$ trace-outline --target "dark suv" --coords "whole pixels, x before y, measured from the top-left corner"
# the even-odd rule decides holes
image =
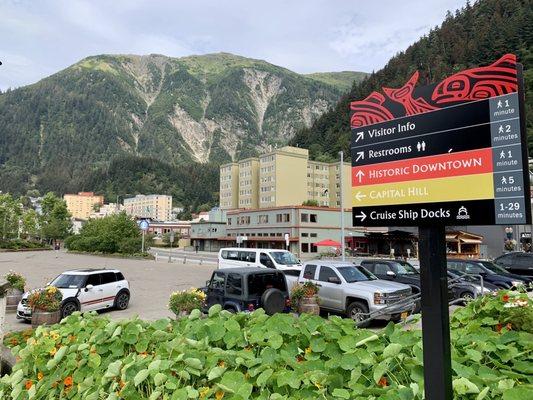
[[[206,303],[207,309],[216,304],[220,304],[223,309],[233,312],[248,311],[253,311],[258,308],[263,308],[267,314],[272,315],[278,312],[289,311],[290,307],[289,294],[284,273],[278,270],[255,268],[251,267],[249,268],[235,268],[219,269],[213,272],[211,279],[206,283],[206,287],[201,289],[206,292]]]
[[[525,276],[533,276],[533,253],[517,252],[512,252],[510,253],[504,254],[496,258],[494,262],[501,266],[510,272],[520,275]]]
[[[502,289],[510,289],[521,285],[522,284],[529,284],[529,279],[508,272],[493,262],[483,260],[469,259],[448,259],[447,264],[449,270],[473,275],[480,275],[483,277],[484,281],[492,284]]]

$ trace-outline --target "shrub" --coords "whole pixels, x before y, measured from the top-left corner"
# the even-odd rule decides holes
[[[205,301],[206,295],[203,291],[193,288],[188,290],[178,291],[171,294],[168,307],[174,314],[178,315],[183,312],[189,313],[195,309],[201,309],[203,306]]]
[[[39,327],[29,339],[20,338],[8,344],[19,359],[12,373],[0,379],[0,398],[35,399],[182,399],[343,399],[366,400],[424,399],[423,365],[421,331],[390,323],[385,329],[377,332],[356,328],[352,320],[332,316],[328,320],[312,315],[297,317],[290,314],[279,314],[269,317],[261,309],[251,313],[232,314],[215,305],[209,311],[208,317],[201,319],[199,310],[193,311],[189,317],[173,321],[167,318],[148,323],[137,318],[119,321],[91,314],[75,313],[52,327]],[[531,335],[525,332],[504,329],[500,332],[484,327],[472,327],[467,321],[465,326],[451,328],[454,400],[529,399],[533,391],[533,373],[531,369]]]
[[[5,279],[10,283],[11,287],[20,291],[24,292],[25,284],[26,284],[26,280],[22,275],[17,273],[13,271],[9,271],[5,276]]]
[[[290,297],[291,299],[291,305],[297,309],[302,298],[307,297],[313,297],[318,294],[319,288],[316,284],[311,281],[307,281],[302,284],[300,283],[295,284],[291,289]]]
[[[49,312],[58,311],[60,307],[62,299],[62,294],[55,286],[50,286],[43,289],[39,289],[34,291],[29,295],[28,300],[29,305],[33,309],[37,309],[43,311]]]

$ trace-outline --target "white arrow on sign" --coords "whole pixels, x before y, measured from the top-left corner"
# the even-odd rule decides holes
[[[362,210],[361,213],[359,215],[355,215],[356,218],[361,219],[361,223],[362,222],[366,219],[366,215]]]
[[[357,201],[362,201],[360,200],[367,197],[367,195],[360,193],[362,192],[357,192],[357,195],[356,193],[355,197]]]
[[[366,175],[365,174],[363,171],[359,170],[356,174],[357,179],[358,178],[360,184],[362,182],[362,178]]]
[[[357,162],[358,161],[361,159],[364,159],[364,151],[360,151],[362,152],[357,152],[357,157],[355,161]]]
[[[359,140],[363,140],[364,138],[364,132],[362,131],[358,132],[357,131],[357,136],[355,140],[356,144]]]

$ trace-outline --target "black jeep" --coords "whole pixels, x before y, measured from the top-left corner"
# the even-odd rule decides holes
[[[251,267],[249,268],[235,268],[219,269],[213,272],[211,279],[206,283],[206,287],[201,289],[207,294],[206,303],[207,309],[216,304],[220,304],[223,309],[233,312],[248,311],[253,311],[258,308],[263,308],[267,314],[272,315],[279,312],[289,311],[290,307],[289,294],[284,274],[280,271],[269,269],[255,268]]]

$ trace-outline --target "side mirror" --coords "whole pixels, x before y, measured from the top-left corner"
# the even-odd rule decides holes
[[[391,277],[395,277],[396,275],[396,273],[392,271],[390,271],[390,270],[386,272],[386,275]]]
[[[85,289],[86,292],[93,289],[95,287],[91,284],[90,284],[86,286]]]
[[[328,280],[329,284],[330,283],[340,284],[341,283],[340,278],[336,277],[329,277]]]
[[[208,289],[210,287],[211,281],[209,280],[207,280],[205,285]]]

